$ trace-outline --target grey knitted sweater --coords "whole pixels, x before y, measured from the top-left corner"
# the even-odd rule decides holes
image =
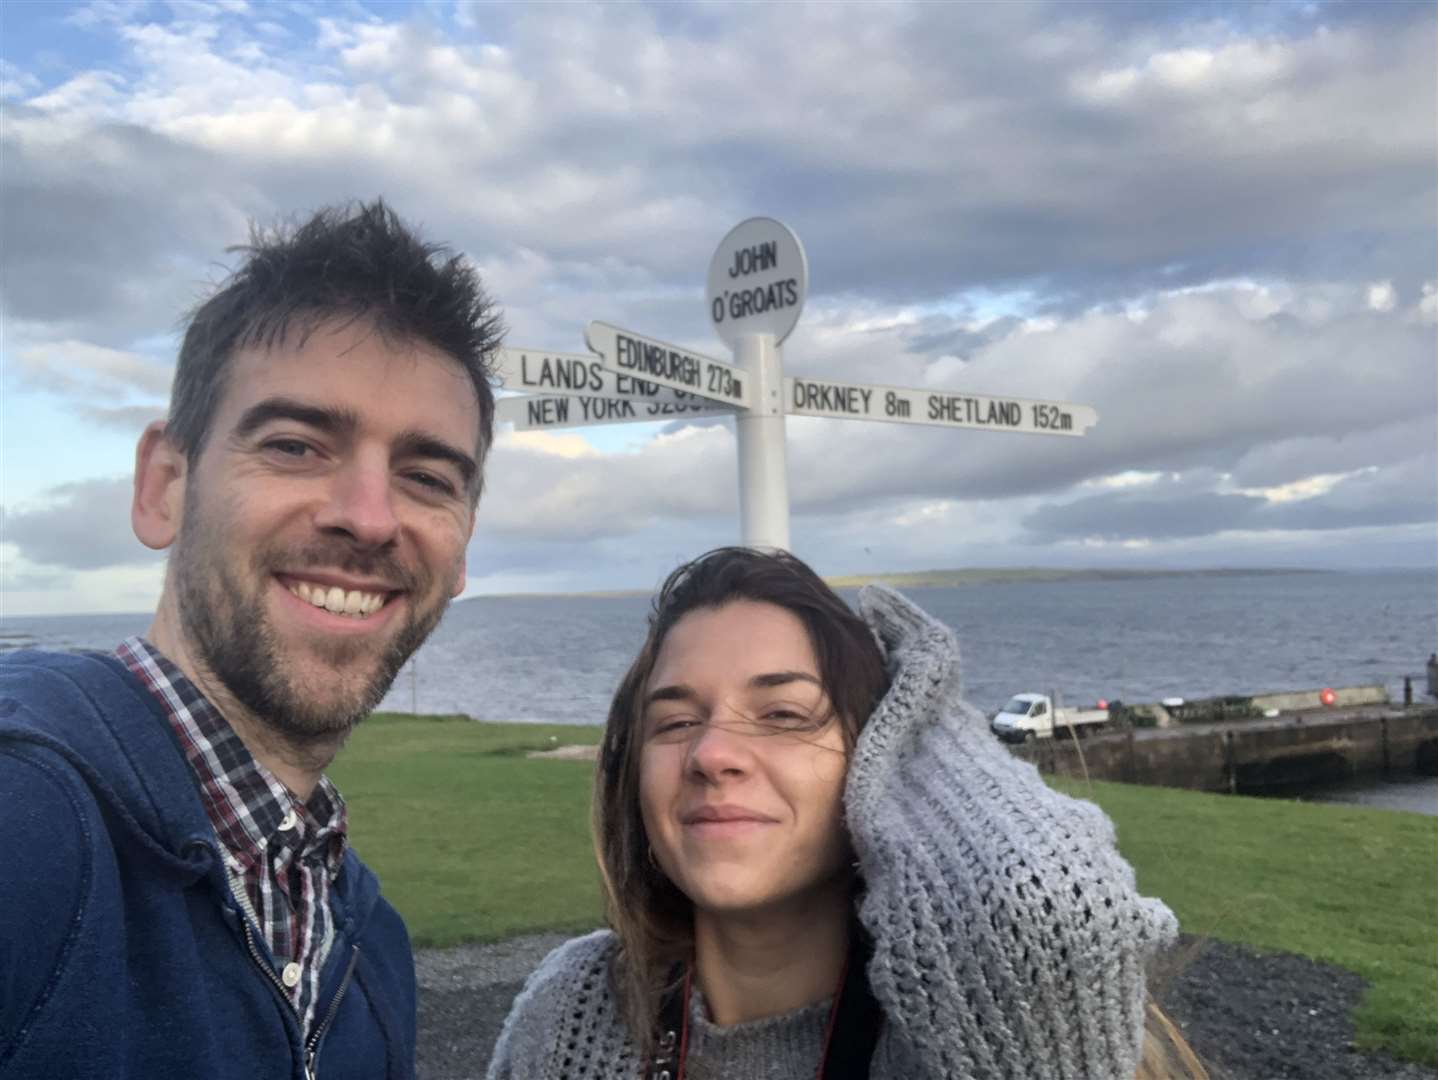
[[[885,649],[891,688],[863,730],[850,765],[845,794],[846,817],[865,887],[858,914],[875,943],[868,976],[885,1021],[870,1073],[877,1080],[1129,1080],[1136,1070],[1142,1036],[1146,960],[1176,935],[1176,920],[1162,902],[1137,895],[1132,870],[1116,851],[1112,824],[1096,806],[1049,790],[1033,767],[1014,758],[989,734],[984,716],[960,700],[958,649],[952,632],[895,592],[871,585],[860,594],[860,609]],[[515,1002],[490,1062],[490,1080],[639,1078],[645,1063],[620,1018],[610,974],[618,939],[602,930],[564,944],[542,962]],[[802,1075],[815,1068],[823,1018],[812,1008],[727,1030],[703,1024],[690,1050],[688,1075],[744,1080]]]

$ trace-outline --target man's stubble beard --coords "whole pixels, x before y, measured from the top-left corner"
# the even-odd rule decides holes
[[[255,550],[247,568],[252,587],[236,579],[215,540],[224,527],[200,512],[192,491],[186,499],[190,511],[174,552],[180,620],[188,642],[202,664],[239,703],[265,725],[298,743],[339,742],[380,703],[404,664],[440,621],[449,600],[445,591],[429,610],[411,609],[407,620],[375,659],[363,660],[373,652],[373,643],[353,637],[313,638],[305,646],[316,662],[341,671],[353,663],[362,665],[336,688],[327,680],[312,688],[305,687],[303,669],[285,654],[266,610],[265,599],[274,571],[282,567],[292,573],[315,567],[380,578],[402,589],[409,603],[430,592],[432,576],[403,568],[390,552],[359,552],[343,537],[321,538],[306,547],[287,547],[279,543]]]

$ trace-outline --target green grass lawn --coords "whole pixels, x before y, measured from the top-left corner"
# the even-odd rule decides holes
[[[1188,933],[1305,955],[1355,971],[1372,984],[1355,1016],[1359,1044],[1438,1065],[1438,818],[1365,808],[1217,795],[1119,784],[1067,782],[1059,784],[1068,793],[1094,799],[1116,822],[1121,851],[1135,867],[1142,892],[1164,898]]]
[[[599,881],[589,837],[588,811],[592,763],[527,759],[524,753],[564,744],[598,742],[599,727],[479,723],[460,718],[419,718],[377,713],[362,724],[328,773],[346,797],[354,846],[381,878],[384,894],[405,917],[416,946],[434,946],[498,939],[536,930],[590,930],[603,920]]]
[[[1438,818],[1370,809],[1252,799],[1114,784],[1061,782],[1063,790],[1096,800],[1116,822],[1121,850],[1136,868],[1142,891],[1165,899],[1190,933],[1310,956],[1358,972],[1372,984],[1355,1017],[1360,1045],[1382,1048],[1421,1062],[1438,1065]],[[415,718],[381,714],[365,721],[330,772],[349,802],[353,843],[382,879],[385,893],[405,916],[417,945],[446,945],[542,930],[579,931],[599,924],[602,908],[587,826],[591,763],[530,760],[523,753],[559,744],[598,742],[598,727],[481,724],[461,719]]]

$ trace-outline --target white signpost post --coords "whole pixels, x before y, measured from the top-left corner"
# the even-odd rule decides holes
[[[1030,434],[1080,437],[1098,422],[1097,412],[1088,405],[967,393],[954,390],[892,387],[783,376],[781,345],[796,325],[808,291],[808,262],[797,236],[781,222],[758,216],[738,224],[720,243],[709,266],[705,304],[715,331],[734,353],[732,363],[602,322],[590,322],[584,334],[593,356],[511,348],[500,350],[495,375],[504,387],[532,396],[499,399],[495,417],[522,430],[658,421],[686,416],[734,416],[738,451],[742,543],[749,547],[789,548],[789,510],[784,419],[785,414],[944,426]]]

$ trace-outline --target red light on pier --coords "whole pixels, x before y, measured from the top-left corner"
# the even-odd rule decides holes
[[[1335,705],[1337,696],[1335,692],[1332,688],[1324,688],[1319,695],[1320,701],[1324,706],[1331,707]]]

